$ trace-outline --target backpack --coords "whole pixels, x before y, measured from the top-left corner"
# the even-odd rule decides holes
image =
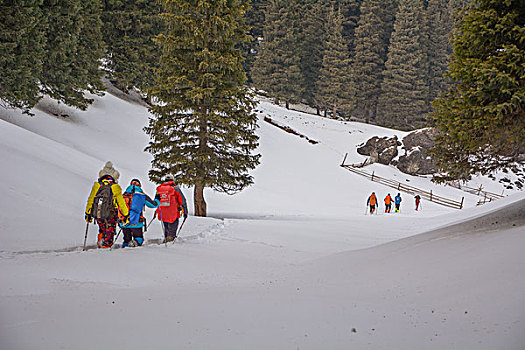
[[[140,222],[144,222],[145,220],[142,213],[145,203],[145,194],[138,192],[129,193],[131,192],[125,192],[123,195],[126,204],[129,210],[129,224],[136,225]],[[121,222],[125,221],[120,209],[118,213]]]
[[[116,214],[116,210],[113,199],[113,194],[111,189],[112,183],[106,183],[101,185],[96,194],[94,200],[91,212],[92,216],[96,219],[105,220],[113,218]]]

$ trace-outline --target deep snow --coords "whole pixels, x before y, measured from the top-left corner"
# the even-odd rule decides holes
[[[120,183],[126,185],[133,176],[143,180],[146,193],[153,195],[155,186],[146,181],[151,157],[142,151],[149,140],[142,130],[149,116],[146,108],[109,95],[99,97],[86,113],[61,107],[71,118],[52,117],[38,110],[32,119],[15,111],[0,110],[0,155],[4,165],[0,177],[0,237],[2,241],[0,256],[0,349],[264,349],[524,349],[525,283],[520,274],[525,258],[521,251],[525,241],[524,218],[525,196],[519,192],[496,202],[476,207],[477,197],[452,188],[432,184],[428,178],[408,176],[391,167],[373,165],[365,170],[458,200],[465,196],[466,209],[459,211],[423,201],[423,211],[415,212],[412,196],[404,195],[401,214],[364,215],[367,196],[374,190],[381,200],[391,190],[339,168],[345,153],[349,153],[347,163],[363,161],[354,148],[372,136],[401,136],[405,133],[358,123],[341,122],[290,111],[263,101],[258,105],[261,164],[253,173],[256,184],[233,197],[206,190],[210,218],[190,217],[175,245],[81,252],[85,227],[82,214],[91,185],[106,160],[112,160],[121,175]],[[263,121],[265,115],[320,142],[316,146]],[[145,237],[152,241],[161,237],[160,225],[154,222]],[[88,243],[95,243],[95,226],[91,225]],[[192,208],[191,189],[184,188],[187,199]],[[496,185],[483,178],[487,187]]]

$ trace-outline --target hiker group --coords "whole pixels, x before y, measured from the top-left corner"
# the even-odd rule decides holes
[[[164,242],[174,241],[177,236],[179,221],[181,217],[187,218],[188,214],[186,199],[172,175],[165,176],[161,185],[157,187],[154,200],[143,192],[141,181],[135,178],[131,180],[124,193],[118,182],[120,175],[109,160],[98,174],[98,179],[93,185],[87,201],[85,213],[85,219],[88,225],[95,220],[99,227],[96,245],[100,248],[111,248],[114,243],[117,223],[123,232],[123,247],[141,246],[144,242],[144,233],[148,227],[144,214],[145,207],[156,209],[153,219],[157,218],[161,221],[164,234]],[[86,240],[88,229],[86,225]]]
[[[397,194],[393,200],[389,192],[384,199],[385,209],[385,213],[390,213],[392,209],[392,203],[394,206],[395,212],[400,212],[400,208],[402,200],[400,193]],[[369,211],[370,214],[374,214],[379,207],[379,202],[375,192],[371,192],[373,193],[368,197],[367,202],[367,212]],[[420,207],[420,202],[421,198],[418,194],[413,198],[415,198],[415,203],[416,207],[415,210],[418,210]]]

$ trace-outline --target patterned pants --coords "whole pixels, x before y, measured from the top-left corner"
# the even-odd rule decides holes
[[[117,216],[106,220],[101,219],[97,219],[97,223],[99,226],[98,242],[97,243],[98,247],[103,248],[108,248],[112,246],[116,229],[117,220]]]

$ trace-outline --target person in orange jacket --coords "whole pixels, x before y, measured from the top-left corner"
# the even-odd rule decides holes
[[[392,205],[393,200],[389,193],[388,193],[384,200],[385,204],[385,213],[390,213]]]
[[[375,192],[371,192],[373,193],[368,197],[367,204],[370,208],[370,214],[373,214],[375,210],[378,203],[377,198],[375,194]]]
[[[110,248],[113,244],[114,237],[118,218],[118,210],[119,208],[126,221],[129,217],[129,211],[122,194],[122,190],[117,182],[120,175],[118,171],[114,169],[112,164],[109,160],[99,174],[99,178],[93,185],[89,196],[87,202],[85,213],[85,220],[89,223],[95,219],[99,227],[99,232],[97,242],[98,248]],[[106,197],[112,204],[106,208],[102,203]],[[103,194],[108,193],[107,197]]]

